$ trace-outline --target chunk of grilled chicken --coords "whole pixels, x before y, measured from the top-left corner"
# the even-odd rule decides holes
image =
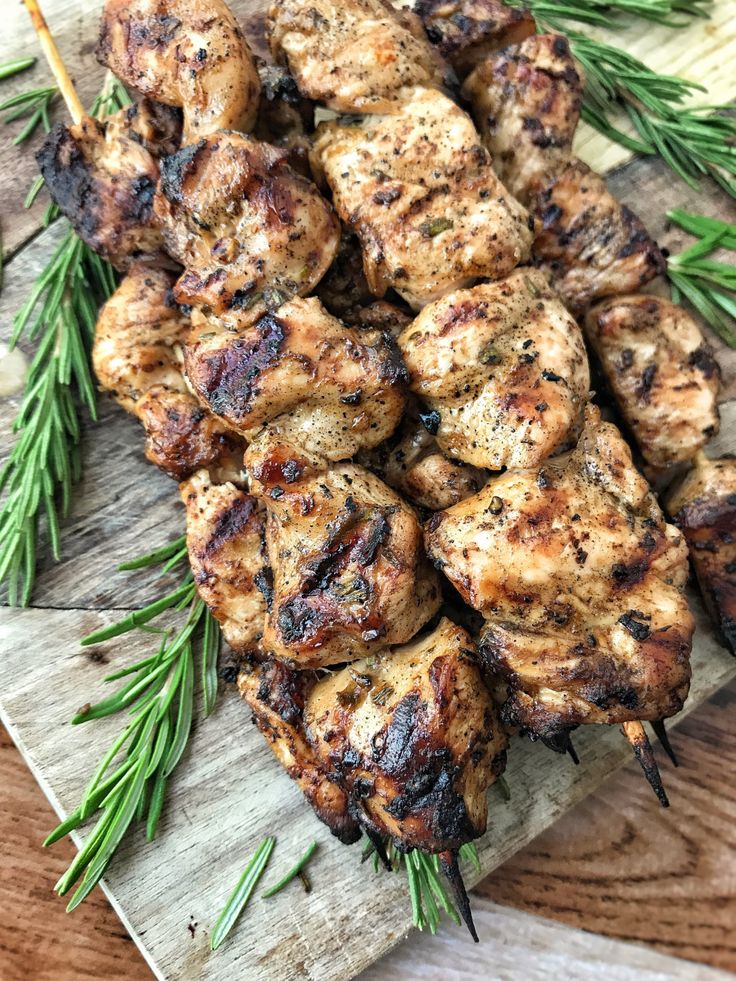
[[[390,439],[370,451],[360,453],[356,461],[369,469],[416,506],[434,511],[447,508],[477,492],[485,482],[487,474],[479,469],[448,458],[441,451],[434,436],[430,434],[421,419],[418,403],[411,399],[409,411],[405,415],[400,428]]]
[[[348,459],[362,446],[374,446],[391,434],[400,420],[405,400],[406,371],[397,350],[387,335],[348,328],[327,313],[315,297],[292,300],[248,327],[235,331],[224,329],[193,312],[193,329],[185,349],[186,373],[196,393],[227,425],[252,440],[264,426],[291,437],[308,452],[320,454],[331,460]]]
[[[125,409],[139,418],[146,430],[146,457],[167,473],[179,481],[203,466],[223,476],[237,476],[242,466],[243,442],[202,407],[189,390],[183,376],[178,350],[190,327],[189,321],[170,297],[175,274],[145,265],[136,265],[131,268],[98,316],[92,355],[93,367],[102,388],[110,392]]]
[[[430,407],[425,421],[445,454],[473,465],[493,469],[533,466],[576,439],[589,387],[588,364],[581,331],[538,269],[517,270],[501,281],[454,292],[427,306],[402,334],[398,342],[410,374],[410,388]]]
[[[362,658],[388,645],[406,642],[435,614],[441,599],[436,575],[423,554],[421,528],[413,510],[375,476],[352,462],[330,465],[267,433],[248,448],[245,459],[253,493],[263,501],[268,513],[266,543],[273,579],[273,593],[263,638],[264,650],[298,667],[320,667]]]
[[[169,251],[186,267],[174,290],[178,302],[207,308],[207,315],[221,319],[225,325],[238,326],[253,322],[268,309],[276,307],[287,297],[309,293],[329,267],[336,253],[340,232],[335,214],[311,182],[293,171],[286,163],[288,152],[236,133],[221,133],[184,148],[163,162],[160,187],[154,200]]]
[[[415,85],[441,85],[445,67],[428,41],[418,18],[407,10],[397,10],[384,0],[276,0],[270,6],[267,28],[272,51],[276,60],[287,65],[302,94],[339,112],[385,112],[394,108],[403,88]]]
[[[101,23],[97,52],[98,60],[112,70],[126,85],[165,104],[182,108],[184,116],[184,143],[190,143],[221,130],[249,131],[255,123],[260,91],[260,82],[250,49],[227,3],[220,0],[106,0]]]
[[[274,658],[259,663],[252,659],[243,665],[237,679],[240,694],[253,712],[253,720],[269,744],[274,754],[305,795],[319,819],[325,823],[339,840],[347,845],[361,838],[361,828],[350,813],[347,793],[335,783],[324,769],[317,753],[307,740],[304,730],[303,717],[305,704],[317,681],[316,673],[309,671],[294,671]]]
[[[478,667],[474,642],[464,630],[444,617],[433,632],[412,642],[358,662],[320,680],[307,697],[304,713],[306,734],[324,768],[345,792],[360,823],[378,836],[389,835],[400,849],[418,848],[431,853],[454,850],[485,832],[487,815],[487,788],[504,769],[507,741]]]
[[[529,256],[532,234],[528,213],[501,186],[469,116],[442,93],[424,87],[406,91],[401,113],[369,116],[355,123],[339,120],[322,123],[316,131],[313,166],[325,175],[339,216],[361,242],[365,272],[370,290],[379,297],[391,286],[416,309],[454,288],[466,286],[479,277],[500,278]]]
[[[534,259],[551,275],[553,285],[572,312],[581,312],[596,299],[635,291],[665,270],[664,258],[638,217],[610,194],[603,179],[579,160],[573,159],[566,169],[537,197],[536,213],[542,226],[535,239],[533,247]]]
[[[586,425],[576,449],[533,469],[509,471],[491,480],[478,495],[432,517],[425,534],[429,554],[467,601],[487,619],[479,650],[484,663],[507,682],[507,697],[501,713],[505,721],[540,737],[549,738],[582,723],[622,723],[635,720],[659,720],[679,711],[689,690],[689,658],[694,622],[683,593],[687,572],[687,552],[681,533],[666,522],[649,488],[632,464],[630,451],[614,426],[601,421],[597,408],[586,409]]]
[[[514,45],[535,33],[536,27],[534,19],[530,12],[524,8],[509,7],[500,0],[416,0],[414,8],[424,25],[430,41],[437,45],[440,53],[452,66],[460,78],[464,78],[483,59],[496,50]]]
[[[132,262],[147,261],[157,264],[166,263],[167,259],[159,226],[153,211],[154,192],[159,175],[157,156],[174,150],[178,142],[178,122],[175,114],[144,99],[140,105],[123,110],[101,122],[88,118],[69,127],[58,123],[48,134],[36,157],[42,176],[52,198],[82,240],[93,250],[119,270],[126,270]]]
[[[210,473],[202,469],[180,484],[180,493],[186,509],[186,528],[189,559],[198,593],[221,626],[224,639],[236,653],[243,654],[257,650],[263,631],[266,612],[267,576],[263,569],[267,564],[265,552],[265,512],[257,499],[230,482],[214,483]]]
[[[573,137],[580,116],[583,83],[564,35],[543,34],[532,36],[480,62],[465,81],[462,94],[471,106],[473,116],[501,180],[511,193],[527,206],[533,205],[536,195],[568,165]]]
[[[630,295],[608,299],[591,309],[585,319],[585,329],[589,342],[597,354],[620,411],[631,430],[645,460],[654,467],[663,468],[688,460],[719,430],[719,418],[717,405],[720,371],[698,325],[682,308],[663,298],[646,295]]]
[[[669,491],[665,500],[667,510],[683,533],[690,549],[690,556],[709,615],[729,650],[736,655],[736,457],[729,456],[710,460],[699,454],[694,467],[679,484]]]

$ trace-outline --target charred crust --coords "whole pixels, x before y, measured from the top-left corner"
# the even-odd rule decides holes
[[[187,145],[172,155],[164,158],[160,163],[161,183],[161,191],[169,202],[180,205],[184,200],[185,192],[184,186],[188,177],[195,172],[198,165],[197,158],[208,144],[208,140],[202,139],[198,143]]]

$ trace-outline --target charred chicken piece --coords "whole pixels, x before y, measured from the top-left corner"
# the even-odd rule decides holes
[[[323,767],[317,753],[307,740],[304,732],[303,715],[306,702],[317,681],[316,673],[308,671],[296,672],[274,658],[259,663],[255,661],[245,662],[237,679],[240,694],[253,712],[253,720],[271,747],[273,753],[302,791],[320,820],[324,822],[338,839],[347,845],[361,838],[361,828],[349,811],[347,793],[333,781]]]
[[[415,85],[442,85],[444,68],[439,57],[428,42],[419,19],[407,10],[397,10],[384,0],[277,0],[270,6],[268,28],[271,49],[276,60],[287,65],[303,95],[326,105],[337,112],[383,112],[393,110],[403,88]]]
[[[435,613],[441,600],[437,577],[423,554],[421,528],[414,512],[398,496],[371,473],[351,463],[328,465],[267,434],[249,447],[245,458],[253,493],[262,500],[268,511],[266,542],[273,579],[273,593],[263,638],[264,650],[298,667],[321,667],[354,660],[393,644],[407,642]]]
[[[214,483],[208,471],[201,469],[180,485],[181,496],[186,508],[187,546],[193,575],[200,596],[221,626],[224,639],[236,653],[243,654],[257,650],[264,628],[268,574],[265,570],[265,513],[258,500],[230,482]]]
[[[339,244],[339,224],[332,210],[311,182],[293,171],[286,163],[288,152],[235,133],[220,133],[187,147],[163,161],[161,182],[155,203],[169,251],[186,267],[174,290],[178,302],[206,308],[206,316],[220,319],[226,326],[242,326],[255,321],[268,309],[278,307],[286,298],[310,292],[329,267]]]
[[[261,86],[261,99],[254,134],[258,140],[289,150],[288,162],[291,167],[306,177],[311,177],[309,154],[311,146],[310,134],[314,128],[314,104],[301,95],[292,76],[282,67],[263,63],[258,69]]]
[[[553,285],[571,312],[581,312],[596,299],[635,291],[665,270],[665,259],[637,216],[610,194],[603,179],[580,161],[573,159],[568,166],[537,198],[536,212],[542,227],[536,237],[533,248],[534,259],[551,275]]]
[[[36,157],[41,174],[53,200],[84,243],[119,270],[124,271],[134,262],[146,261],[156,264],[173,264],[167,259],[161,234],[153,208],[154,193],[159,175],[159,166],[155,154],[173,149],[177,139],[176,121],[145,101],[134,110],[125,109],[102,122],[89,118],[70,126],[58,124],[50,131]]]
[[[687,577],[687,553],[681,533],[667,523],[647,485],[632,464],[630,451],[613,425],[601,422],[597,408],[586,409],[586,425],[576,450],[529,470],[511,470],[491,480],[478,495],[432,517],[426,532],[427,550],[465,599],[487,619],[479,650],[487,666],[505,679],[508,687],[502,714],[504,721],[543,739],[553,739],[569,728],[586,723],[619,723],[661,719],[679,712],[689,689],[689,658],[694,622],[682,591]]]
[[[419,406],[413,402],[396,434],[373,450],[359,454],[357,460],[373,472],[415,506],[434,511],[445,509],[480,491],[488,475],[479,469],[448,458],[441,451],[435,438],[430,434],[420,418]]]
[[[391,286],[415,309],[453,289],[471,284],[478,277],[501,278],[527,257],[533,236],[526,211],[508,195],[496,176],[470,118],[446,96],[435,90],[417,88],[406,92],[401,113],[363,117],[357,122],[342,120],[322,123],[316,132],[313,167],[325,174],[339,216],[362,243],[364,269],[370,290],[379,297]]]
[[[720,373],[718,365],[697,324],[682,308],[665,299],[647,295],[630,295],[605,300],[590,310],[585,319],[585,329],[589,341],[598,356],[621,413],[631,430],[646,461],[654,467],[663,468],[688,460],[719,430],[717,401]]]
[[[504,769],[507,742],[477,663],[474,642],[465,631],[444,617],[434,631],[420,639],[355,663],[320,680],[308,695],[304,713],[306,734],[323,766],[349,797],[351,810],[361,824],[378,836],[389,835],[400,849],[417,848],[430,853],[453,851],[484,833],[487,819],[487,788]]]
[[[330,460],[348,459],[360,447],[376,445],[392,433],[400,420],[405,400],[406,371],[396,348],[387,335],[350,329],[328,314],[315,297],[288,301],[274,314],[267,314],[254,324],[234,332],[219,327],[194,312],[192,332],[186,348],[186,373],[196,393],[227,425],[252,440],[264,426],[292,438],[308,452],[321,454]]]
[[[494,163],[495,170],[508,190],[526,206],[531,206],[539,192],[566,167],[570,159],[573,137],[580,115],[583,85],[566,38],[560,35],[547,34],[533,36],[479,63],[464,83],[462,94],[472,107],[472,114]]]
[[[399,345],[410,373],[410,387],[429,408],[423,420],[445,454],[475,466],[493,469],[534,466],[576,438],[589,388],[588,365],[582,335],[578,326],[537,269],[517,270],[502,281],[455,292],[427,306],[399,337]]]
[[[694,467],[679,485],[669,492],[666,499],[667,510],[683,533],[690,549],[690,556],[709,615],[730,651],[736,655],[736,457],[727,456],[719,459],[709,460],[699,453]]]
[[[242,464],[243,442],[199,404],[186,385],[177,351],[189,331],[189,320],[171,299],[171,288],[176,276],[164,270],[134,265],[99,313],[92,355],[94,369],[102,388],[110,392],[125,409],[139,418],[146,431],[146,457],[169,475],[180,480],[202,467],[208,467],[225,479],[238,476]]]
[[[98,60],[113,71],[126,85],[165,104],[182,108],[184,115],[184,143],[190,143],[221,130],[249,131],[255,123],[260,91],[260,82],[250,49],[230,9],[222,0],[106,0],[97,52]]]
[[[499,0],[417,0],[413,8],[424,24],[428,37],[438,48],[440,53],[452,66],[460,78],[464,78],[480,61],[492,52],[516,44],[536,32],[535,20],[528,9],[509,7]]]

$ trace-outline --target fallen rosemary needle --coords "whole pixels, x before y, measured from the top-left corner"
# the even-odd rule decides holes
[[[210,940],[210,947],[214,951],[221,945],[233,927],[252,895],[268,862],[276,841],[275,837],[267,837],[262,841],[249,861],[247,866],[234,890],[230,896],[214,927]]]
[[[736,348],[736,263],[720,261],[709,257],[717,249],[736,250],[736,224],[676,209],[666,213],[670,220],[698,239],[692,246],[680,253],[667,257],[667,275],[672,287],[672,299],[677,304],[684,297],[729,347]]]
[[[15,59],[0,63],[0,81],[11,77],[33,66],[36,62],[36,58],[32,56]]]
[[[100,761],[83,794],[79,807],[51,833],[43,845],[50,845],[98,813],[98,819],[66,873],[60,879],[55,888],[63,896],[82,878],[66,910],[74,910],[99,882],[134,819],[146,822],[146,836],[150,842],[155,836],[166,793],[167,781],[182,757],[189,738],[194,709],[195,662],[199,657],[203,684],[203,709],[205,717],[214,707],[217,687],[217,659],[220,643],[219,628],[196,593],[191,571],[187,571],[180,585],[168,595],[131,614],[118,623],[91,634],[81,642],[86,645],[102,642],[139,628],[161,635],[156,651],[141,660],[106,677],[106,682],[127,679],[114,694],[96,704],[83,707],[71,721],[76,725],[128,710],[130,718]],[[164,570],[183,561],[181,538],[127,565],[137,568],[164,564]],[[183,614],[187,610],[183,623],[176,629],[152,629],[148,624],[164,612]]]
[[[262,894],[262,898],[270,898],[278,893],[289,884],[292,880],[301,875],[317,849],[318,845],[316,841],[312,841],[304,854],[299,860],[284,876],[281,880],[268,890]]]

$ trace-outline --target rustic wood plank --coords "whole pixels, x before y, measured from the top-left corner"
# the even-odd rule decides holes
[[[174,776],[158,843],[146,848],[139,831],[123,847],[105,884],[132,935],[166,978],[194,977],[216,981],[246,970],[252,979],[294,976],[329,981],[355,975],[407,933],[410,920],[405,884],[397,877],[374,873],[359,863],[359,850],[338,846],[306,807],[297,789],[275,763],[262,739],[248,724],[247,712],[229,688],[210,721],[196,726],[184,766]],[[120,724],[116,718],[70,729],[67,720],[80,703],[100,697],[103,673],[140,655],[151,640],[145,635],[104,646],[101,654],[78,650],[78,636],[113,619],[102,611],[6,610],[0,623],[0,715],[60,815],[73,807],[100,750]],[[507,776],[514,795],[507,805],[492,791],[490,828],[478,845],[484,874],[496,867],[592,790],[629,757],[629,749],[617,730],[589,726],[575,741],[583,763],[578,767],[523,739],[514,742]],[[212,956],[207,947],[209,928],[255,844],[266,833],[276,833],[279,843],[269,881],[275,881],[313,837],[321,846],[312,871],[316,889],[308,896],[294,889],[272,901],[254,903],[234,941]],[[700,617],[690,709],[736,675],[736,663],[716,642]],[[201,925],[193,939],[187,928],[191,916]],[[656,801],[650,797],[646,814],[656,813]],[[488,955],[492,959],[496,940],[489,940]]]
[[[736,766],[736,732],[733,725],[736,686],[733,682],[714,695],[677,729],[672,742],[680,760],[680,769],[663,769],[672,806],[669,810],[652,811],[639,775],[631,766],[624,769],[520,853],[499,868],[479,886],[481,894],[504,906],[510,906],[610,937],[647,944],[663,952],[736,972],[736,883],[733,860],[736,843],[736,794],[731,777]]]

